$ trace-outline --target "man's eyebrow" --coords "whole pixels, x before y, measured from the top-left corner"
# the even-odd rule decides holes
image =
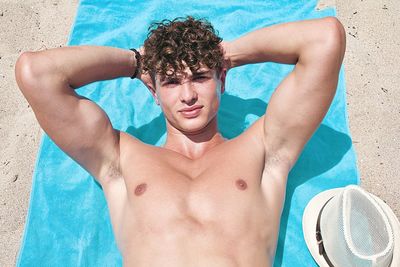
[[[171,81],[179,80],[179,78],[177,77],[169,77],[167,76],[162,78],[161,77],[160,82]]]
[[[200,70],[192,73],[192,77],[197,77],[203,75],[205,75],[211,73],[211,70]],[[161,83],[166,82],[176,81],[180,81],[181,77],[170,77],[166,76],[166,77],[160,79],[160,81]]]
[[[201,70],[196,72],[195,73],[194,71],[193,76],[198,76],[206,74],[208,74],[212,71],[210,70]]]

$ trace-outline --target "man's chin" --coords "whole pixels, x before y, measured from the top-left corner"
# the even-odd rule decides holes
[[[179,130],[183,133],[189,135],[193,135],[198,134],[204,131],[205,129],[205,125],[202,127],[183,127],[180,129]]]
[[[183,133],[188,134],[192,134],[190,135],[197,134],[203,132],[208,124],[208,122],[200,119],[201,118],[198,118],[194,119],[189,120],[191,121],[181,122],[178,129]]]

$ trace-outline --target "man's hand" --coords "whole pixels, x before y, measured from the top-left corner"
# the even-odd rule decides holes
[[[155,89],[155,84],[154,86],[150,75],[148,72],[144,72],[143,69],[143,64],[141,64],[141,67],[138,72],[138,77],[137,77],[149,90],[154,91]],[[141,56],[141,58],[143,58],[145,54],[145,50],[143,46],[142,45],[139,49],[139,52]]]
[[[222,48],[224,55],[224,61],[223,68],[226,69],[227,73],[232,67],[232,64],[230,56],[230,50],[231,42],[226,41],[222,41],[220,44],[220,45]]]

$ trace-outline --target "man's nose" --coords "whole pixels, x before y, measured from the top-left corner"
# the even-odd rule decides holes
[[[194,104],[197,100],[197,98],[198,96],[193,84],[191,81],[187,81],[182,84],[182,89],[180,97],[181,102],[183,102],[189,105]]]

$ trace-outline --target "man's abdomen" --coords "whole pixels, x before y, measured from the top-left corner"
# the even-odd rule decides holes
[[[153,228],[153,224],[149,222],[144,225],[135,225],[136,233],[132,235],[131,240],[125,243],[126,247],[123,250],[124,266],[161,266],[165,267],[194,266],[220,267],[247,266],[269,266],[271,262],[270,253],[267,251],[275,250],[276,239],[274,234],[266,229],[260,230],[265,226],[248,224],[235,229],[220,222],[215,222],[203,223],[193,220],[193,218],[187,218],[186,220],[182,219],[166,222],[164,227],[160,227],[161,220],[157,223],[157,227]]]

